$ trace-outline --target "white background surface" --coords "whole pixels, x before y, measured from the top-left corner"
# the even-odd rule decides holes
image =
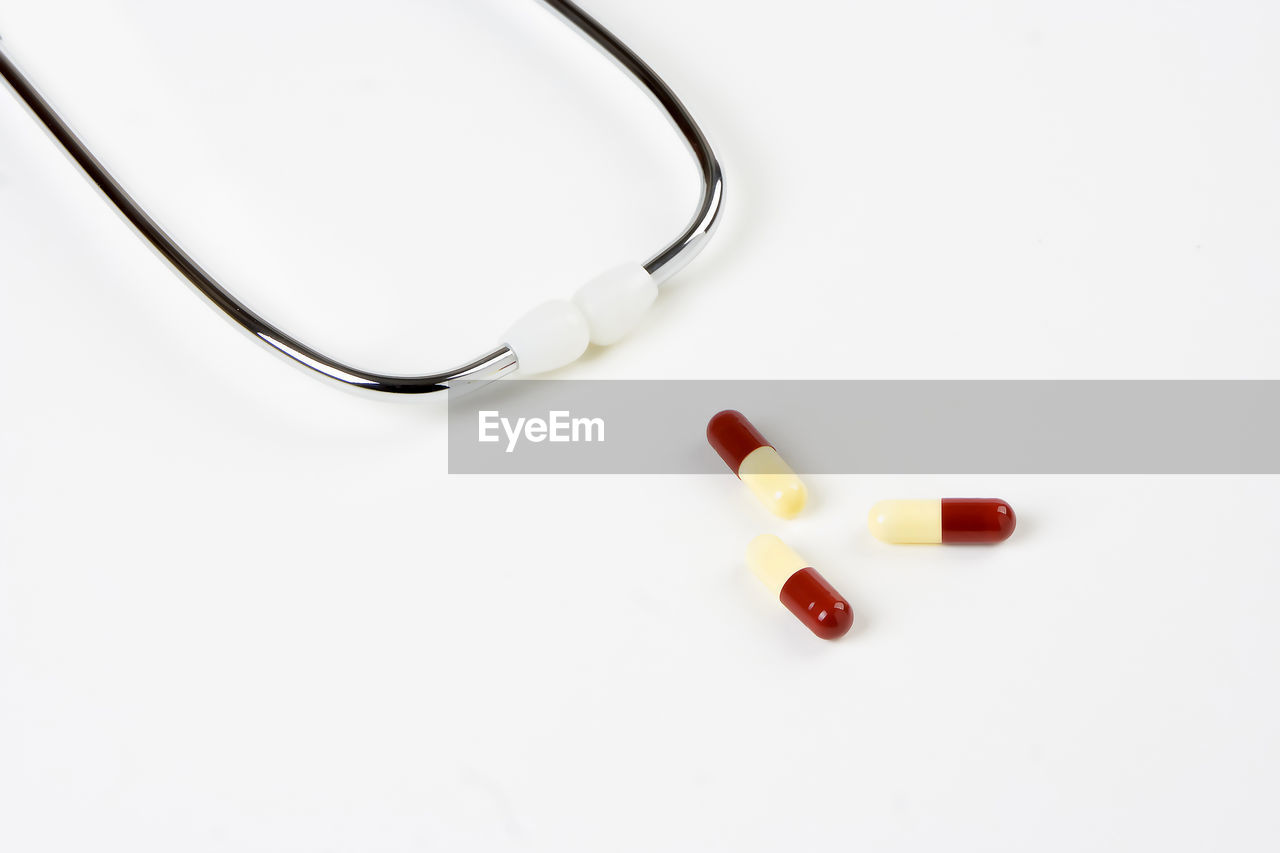
[[[384,405],[331,390],[249,344],[191,294],[117,219],[11,97],[0,97],[0,345],[5,386],[0,442],[0,850],[13,851],[804,850],[1274,850],[1280,838],[1278,483],[1276,478],[814,478],[812,511],[794,523],[773,521],[727,478],[513,479],[447,477],[443,404]],[[1277,378],[1280,259],[1280,14],[1265,2],[736,3],[594,0],[588,8],[666,75],[717,143],[728,173],[728,213],[712,248],[668,288],[641,332],[559,374],[571,377]],[[679,144],[640,93],[536,3],[492,0],[171,3],[8,0],[0,18],[5,43],[102,156],[204,264],[263,314],[341,356],[387,371],[433,370],[484,350],[517,314],[623,259],[643,259],[682,226],[694,199],[693,173]],[[996,549],[894,549],[868,540],[862,516],[882,496],[992,495],[1008,498],[1021,518],[1016,538]],[[839,644],[817,642],[759,588],[740,563],[746,541],[766,530],[785,536],[852,600],[860,626]]]

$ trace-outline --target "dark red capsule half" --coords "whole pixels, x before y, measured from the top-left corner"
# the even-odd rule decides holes
[[[849,605],[831,585],[814,568],[804,568],[791,575],[781,589],[779,600],[818,637],[830,640],[838,639],[848,632],[853,623],[853,613]]]
[[[1008,502],[998,499],[958,498],[943,498],[941,502],[941,520],[942,540],[943,544],[968,543],[997,543],[1010,538],[1016,526],[1016,517]]]
[[[713,416],[708,423],[706,433],[708,442],[733,472],[737,474],[743,460],[751,453],[761,447],[771,445],[751,423],[737,410],[724,410]]]

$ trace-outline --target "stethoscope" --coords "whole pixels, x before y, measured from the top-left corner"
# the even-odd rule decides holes
[[[0,47],[0,74],[49,132],[121,214],[200,294],[261,343],[311,372],[352,389],[407,395],[476,387],[512,373],[543,373],[574,361],[591,343],[608,346],[636,326],[657,294],[657,288],[691,261],[703,248],[717,226],[723,198],[722,169],[708,141],[683,104],[661,78],[629,48],[571,1],[541,0],[568,23],[604,51],[662,108],[690,149],[698,165],[702,189],[697,209],[683,232],[643,264],[627,264],[608,271],[587,283],[569,299],[547,301],[527,313],[506,332],[500,346],[452,369],[436,373],[404,376],[382,374],[349,366],[297,340],[248,308],[201,268],[131,196],[105,168]]]

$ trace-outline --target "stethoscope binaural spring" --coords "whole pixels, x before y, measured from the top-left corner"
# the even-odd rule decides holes
[[[702,250],[718,224],[723,195],[722,169],[704,134],[672,90],[632,50],[569,0],[540,0],[598,46],[646,92],[666,114],[688,146],[698,166],[702,188],[699,204],[687,226],[674,240],[642,264],[623,265],[605,273],[583,286],[571,300],[555,300],[536,306],[507,331],[500,346],[450,370],[420,375],[386,375],[349,366],[295,339],[248,308],[207,273],[145,211],[99,161],[6,54],[0,42],[0,75],[82,170],[133,227],[206,299],[259,341],[310,372],[353,389],[400,395],[422,394],[479,385],[515,372],[540,373],[574,361],[592,343],[607,345],[633,329],[656,296],[658,286],[684,267]]]

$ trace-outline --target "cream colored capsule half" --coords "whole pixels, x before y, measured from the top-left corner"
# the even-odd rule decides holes
[[[794,573],[810,566],[800,556],[775,535],[764,534],[756,537],[749,543],[747,551],[747,562],[750,569],[775,596],[779,596],[783,587]]]
[[[895,544],[940,544],[942,540],[942,503],[940,499],[928,500],[887,500],[876,503],[869,512],[868,523],[871,534],[885,542]]]
[[[766,445],[754,450],[743,459],[737,472],[740,479],[771,512],[780,517],[787,519],[793,518],[801,512],[807,502],[807,491],[803,482],[790,468],[773,447]]]

